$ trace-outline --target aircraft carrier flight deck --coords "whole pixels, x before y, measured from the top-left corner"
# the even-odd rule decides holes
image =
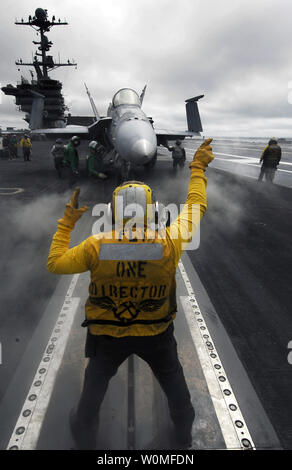
[[[227,141],[214,139],[212,146],[215,158],[206,171],[208,208],[200,226],[200,243],[198,249],[185,251],[177,271],[177,291],[178,311],[175,323],[175,334],[180,359],[182,363],[196,413],[192,434],[192,449],[287,449],[292,447],[291,400],[292,378],[292,361],[288,354],[292,348],[292,318],[291,313],[292,145],[282,142],[282,159],[273,185],[257,182],[262,144],[249,140]],[[57,276],[46,271],[46,262],[52,236],[72,192],[66,181],[57,178],[50,152],[52,141],[33,141],[32,162],[24,162],[21,157],[12,161],[0,159],[1,254],[2,268],[0,273],[1,305],[0,333],[1,351],[0,380],[0,449],[74,449],[74,444],[70,432],[68,418],[70,410],[79,398],[86,362],[84,358],[85,329],[81,328],[89,281],[89,274]],[[125,362],[111,382],[101,409],[97,449],[174,449],[175,445],[166,399],[146,363],[135,356]],[[147,171],[136,170],[135,178],[144,181],[152,187],[159,202],[183,204],[186,197],[190,171],[187,165],[173,174],[171,153],[159,146],[156,167]],[[90,209],[72,232],[71,246],[80,242],[91,234],[93,222],[92,207],[99,202],[109,202],[115,185],[114,175],[105,181],[88,179],[85,174],[85,160],[88,142],[82,141],[80,148],[80,205],[87,204]],[[183,144],[189,162],[202,140],[186,139]]]

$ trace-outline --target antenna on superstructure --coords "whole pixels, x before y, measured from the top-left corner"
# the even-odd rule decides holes
[[[59,58],[59,63],[55,63],[52,56],[47,54],[53,44],[48,38],[45,33],[48,33],[53,26],[68,25],[66,21],[56,20],[54,15],[49,21],[47,10],[41,8],[37,8],[33,17],[29,15],[28,21],[21,20],[21,22],[15,21],[15,24],[30,26],[34,28],[40,36],[40,41],[33,41],[34,44],[39,46],[31,63],[26,63],[22,61],[16,61],[16,65],[27,66],[32,66],[35,68],[38,78],[49,78],[48,73],[49,71],[62,66],[77,66],[77,64],[70,62],[61,63]],[[38,57],[42,57],[39,61]]]

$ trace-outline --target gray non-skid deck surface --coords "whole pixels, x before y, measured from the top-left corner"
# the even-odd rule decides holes
[[[291,191],[281,185],[291,187],[291,144],[283,145],[283,159],[275,180],[277,184],[271,188],[264,184],[258,185],[255,179],[259,172],[258,160],[262,149],[262,144],[242,142],[220,142],[215,140],[212,144],[216,158],[207,171],[208,181],[208,211],[202,222],[200,248],[182,259],[220,356],[255,443],[260,447],[279,448],[279,443],[273,432],[267,434],[265,423],[270,420],[284,448],[291,448],[291,365],[287,362],[288,343],[291,339],[291,323],[289,290],[291,247],[289,242],[291,203]],[[57,180],[50,156],[51,142],[34,142],[33,161],[26,164],[20,159],[11,162],[1,159],[0,181],[3,188],[19,187],[24,191],[15,195],[1,196],[2,217],[0,250],[2,263],[0,288],[1,306],[0,337],[2,348],[2,363],[0,369],[0,448],[6,448],[63,302],[70,278],[54,276],[46,271],[46,261],[52,235],[71,193],[66,182]],[[85,330],[79,327],[83,317],[82,299],[79,313],[76,318],[68,346],[40,437],[39,446],[50,448],[52,444],[66,449],[72,446],[68,425],[68,411],[79,396],[85,364],[83,353]],[[168,425],[167,408],[161,390],[153,380],[147,365],[135,358],[135,382],[136,446],[172,445],[172,438],[164,430]],[[123,364],[116,378],[112,380],[102,411],[104,431],[99,437],[99,445],[112,449],[127,444],[127,364]],[[183,203],[186,197],[189,174],[188,166],[174,176],[170,153],[160,148],[157,164],[153,172],[138,170],[134,178],[144,181],[152,187],[158,200],[164,203]],[[198,377],[197,358],[188,333],[184,333],[185,321],[181,307],[175,324],[177,338],[188,381],[195,377],[198,385],[193,396],[197,414],[196,426],[205,426],[200,419],[200,410],[213,408],[201,405],[200,397],[204,397]],[[87,180],[84,170],[88,142],[83,142],[80,148],[80,168],[81,204],[87,204],[91,210],[94,204],[110,201],[115,182],[113,175],[107,182]],[[90,210],[77,225],[72,235],[72,245],[79,242],[89,235],[94,221]],[[88,275],[79,277],[76,296],[86,295]],[[189,161],[201,141],[185,141]],[[178,298],[186,293],[179,285]],[[202,286],[198,288],[198,279],[204,287],[205,294],[201,296]],[[200,446],[199,430],[194,436]],[[191,267],[195,267],[196,275],[191,275]],[[259,399],[254,400],[254,389]],[[158,427],[158,436],[152,431]],[[268,416],[264,418],[263,407]],[[194,351],[188,356],[190,347]]]

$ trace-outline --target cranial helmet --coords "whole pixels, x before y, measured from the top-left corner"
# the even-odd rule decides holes
[[[74,143],[77,144],[77,143],[80,144],[80,138],[77,136],[73,136],[71,139],[71,140],[73,143],[74,145]]]
[[[270,139],[269,144],[270,145],[277,144],[277,139],[274,137]]]
[[[98,145],[98,142],[94,140],[89,143],[89,148],[96,149]]]
[[[125,223],[130,219],[134,218],[135,223],[140,226],[143,225],[155,230],[165,229],[170,223],[171,217],[169,212],[163,204],[155,200],[154,194],[151,188],[143,182],[135,181],[128,181],[117,187],[114,191],[112,197],[112,203],[108,204],[107,216],[112,219],[113,222],[121,223]]]
[[[147,223],[147,220],[151,220],[154,216],[152,206],[154,202],[151,188],[143,182],[134,181],[130,181],[124,183],[116,188],[113,193],[112,200],[112,212],[116,221],[125,221],[133,217],[133,211],[135,211],[135,217],[142,222]]]

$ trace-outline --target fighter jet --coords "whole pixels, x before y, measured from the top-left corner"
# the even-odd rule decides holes
[[[115,166],[120,171],[122,178],[127,178],[132,167],[138,166],[151,167],[155,165],[157,157],[157,147],[161,145],[166,146],[168,140],[183,139],[188,136],[200,135],[202,128],[197,102],[203,95],[186,100],[186,108],[188,131],[177,131],[155,128],[153,119],[147,116],[142,109],[142,105],[146,89],[146,85],[140,95],[132,88],[123,88],[115,93],[108,109],[106,117],[100,117],[93,99],[86,85],[85,86],[93,112],[95,122],[88,127],[84,126],[68,126],[64,128],[37,129],[32,131],[33,134],[57,135],[61,137],[76,135],[86,139],[97,140],[103,144],[111,155]]]

